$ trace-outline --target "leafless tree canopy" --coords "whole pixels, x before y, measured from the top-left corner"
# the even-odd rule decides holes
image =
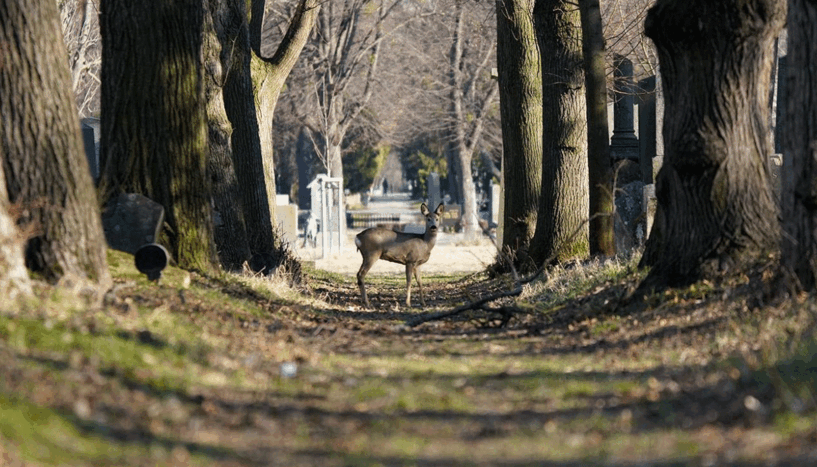
[[[327,142],[341,152],[351,148],[385,144],[397,150],[425,141],[434,141],[443,146],[449,143],[453,133],[447,130],[456,124],[450,111],[451,82],[449,78],[454,27],[455,0],[436,0],[431,2],[386,0],[334,0],[322,4],[321,19],[281,95],[275,118],[276,165],[290,172],[294,166],[294,144],[303,127],[310,127],[317,153],[325,156]],[[490,71],[495,65],[495,3],[466,1],[461,64],[464,112],[468,120],[481,113],[484,119],[479,143],[474,149],[479,154],[489,154],[498,162],[501,146],[498,105],[484,109],[485,99],[494,83]],[[99,0],[58,0],[78,110],[81,117],[99,116],[101,45],[98,20]],[[643,21],[647,10],[654,0],[602,0],[601,4],[607,49],[610,55],[626,55],[634,62],[636,75],[654,74],[657,62],[652,45],[643,35]],[[266,7],[262,52],[267,56],[271,55],[285,32],[297,2],[269,1]]]
[[[100,90],[101,43],[98,18],[99,8],[99,0],[62,0],[58,2],[63,28],[63,32],[68,52],[68,59],[72,74],[72,84],[80,117],[98,116],[100,108],[99,94]]]

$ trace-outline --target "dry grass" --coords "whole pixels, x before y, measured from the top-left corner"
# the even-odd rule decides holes
[[[400,324],[422,311],[402,307],[403,277],[375,276],[371,288],[376,311],[362,309],[352,276],[309,270],[301,288],[293,288],[287,279],[247,274],[204,277],[171,268],[158,286],[147,282],[134,271],[128,255],[112,252],[109,259],[118,286],[98,304],[66,291],[40,286],[37,300],[0,312],[0,456],[41,465],[682,465],[765,465],[806,463],[817,451],[813,370],[815,299],[770,299],[771,276],[763,269],[716,283],[702,283],[653,295],[642,303],[623,305],[620,299],[640,278],[631,261],[596,262],[556,270],[508,304],[520,311],[504,328],[492,327],[490,317],[477,312],[408,329]],[[507,287],[507,281],[478,274],[426,276],[428,311],[444,310]]]

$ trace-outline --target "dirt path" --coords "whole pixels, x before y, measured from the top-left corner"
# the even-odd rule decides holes
[[[433,250],[428,262],[421,267],[423,274],[432,274],[476,273],[484,270],[488,266],[496,260],[496,248],[490,240],[484,239],[466,244],[460,243],[458,237],[450,234],[441,234],[437,244]],[[345,274],[355,274],[360,266],[362,260],[359,252],[355,248],[351,234],[342,251],[321,259],[319,249],[309,248],[302,248],[296,249],[296,253],[302,260],[313,261],[315,268]],[[376,275],[398,275],[405,272],[405,266],[385,261],[378,261],[369,273]]]
[[[785,435],[771,423],[772,389],[755,382],[753,354],[776,333],[753,331],[755,320],[790,320],[790,310],[747,311],[753,285],[748,284],[722,301],[725,290],[689,291],[661,298],[663,305],[642,309],[617,310],[615,302],[629,284],[604,283],[568,300],[537,300],[533,314],[520,313],[505,329],[494,328],[488,314],[470,314],[408,330],[401,323],[422,310],[402,306],[403,277],[380,275],[371,285],[374,310],[361,309],[352,276],[315,276],[308,287],[318,301],[306,302],[273,296],[230,280],[193,277],[191,288],[183,290],[184,272],[160,285],[125,285],[136,276],[118,275],[123,286],[104,308],[66,312],[43,309],[0,319],[0,449],[49,465],[220,465],[224,466],[473,465],[770,465],[800,462],[815,454],[815,425],[798,421]],[[508,286],[501,281],[442,277],[426,281],[429,310],[449,308]],[[25,422],[36,412],[36,424]]]

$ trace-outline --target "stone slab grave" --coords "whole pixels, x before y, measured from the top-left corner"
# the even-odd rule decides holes
[[[103,227],[108,244],[111,248],[133,254],[145,244],[156,243],[164,222],[164,209],[162,205],[142,195],[133,193],[124,193],[109,201],[102,214]]]
[[[298,236],[298,214],[297,205],[293,204],[278,204],[275,209],[275,221],[278,232],[282,234],[285,241],[294,247],[296,244]]]
[[[98,183],[100,175],[99,159],[100,145],[100,134],[101,128],[100,120],[96,118],[83,118],[81,121],[81,128],[85,153],[87,158],[91,175],[94,182]]]
[[[615,197],[616,215],[614,223],[614,229],[616,248],[617,252],[623,253],[643,245],[647,235],[646,221],[643,214],[644,210],[643,182],[637,180],[617,188]]]

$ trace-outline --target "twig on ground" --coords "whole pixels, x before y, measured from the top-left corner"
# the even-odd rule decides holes
[[[497,309],[490,308],[486,308],[485,305],[498,299],[520,295],[523,287],[519,286],[512,290],[495,293],[478,300],[458,307],[448,311],[425,314],[407,320],[405,324],[410,327],[415,327],[421,324],[432,321],[447,318],[469,310],[475,310],[482,309],[490,311],[497,311]]]
[[[511,261],[509,262],[514,280],[514,289],[498,292],[447,311],[424,314],[406,320],[405,325],[409,327],[415,327],[421,324],[451,317],[470,310],[480,310],[498,313],[503,316],[501,327],[505,326],[519,309],[505,306],[497,308],[487,307],[486,304],[505,298],[521,295],[524,285],[534,281],[546,271],[546,267],[555,259],[559,250],[557,247],[551,256],[545,260],[537,270],[525,278],[519,278],[518,274]],[[565,241],[572,241],[582,230],[585,225],[597,217],[612,215],[597,213],[583,221]],[[506,257],[492,237],[494,245],[501,257]]]
[[[511,258],[499,246],[493,236],[488,235],[497,250],[500,259],[510,266],[515,288],[511,290],[495,293],[473,302],[462,305],[449,311],[425,314],[407,320],[405,324],[409,327],[415,327],[421,324],[450,317],[471,310],[480,310],[502,314],[502,326],[506,325],[519,308],[503,306],[498,308],[487,307],[486,304],[503,298],[518,296],[522,293],[523,286],[535,280],[546,271],[546,267],[558,256],[559,248],[555,248],[553,254],[543,262],[537,270],[526,278],[520,278]],[[598,217],[605,216],[615,218],[618,214],[614,203],[612,213],[595,213],[581,223],[564,241],[571,242],[583,230],[584,226]],[[615,169],[612,182],[613,194],[617,189],[618,172],[624,164],[619,164]]]

